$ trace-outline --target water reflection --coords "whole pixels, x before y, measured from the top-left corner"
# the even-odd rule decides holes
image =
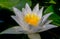
[[[3,23],[5,21],[1,20],[0,19],[0,23]]]

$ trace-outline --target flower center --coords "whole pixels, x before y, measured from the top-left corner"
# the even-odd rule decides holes
[[[39,21],[40,21],[40,17],[38,15],[34,14],[31,14],[29,13],[25,15],[24,20],[25,22],[31,25],[36,26],[37,26]]]

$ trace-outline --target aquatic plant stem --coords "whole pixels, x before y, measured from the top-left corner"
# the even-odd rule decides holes
[[[29,39],[41,39],[40,34],[36,33],[32,34],[28,34]]]

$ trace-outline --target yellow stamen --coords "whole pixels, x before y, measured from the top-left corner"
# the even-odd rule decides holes
[[[29,13],[25,15],[24,20],[25,22],[33,26],[37,26],[39,21],[40,21],[40,17],[38,15],[34,14],[31,14]]]

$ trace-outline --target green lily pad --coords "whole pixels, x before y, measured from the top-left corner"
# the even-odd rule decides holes
[[[53,0],[52,0],[48,3],[56,4],[57,3]]]
[[[53,20],[52,24],[59,26],[60,26],[60,16],[59,16],[56,14],[52,14],[49,18]]]
[[[26,3],[30,4],[28,5],[31,6],[31,0],[20,0],[20,3],[17,5],[16,6],[17,8],[21,10],[21,9],[25,7]]]
[[[54,12],[53,7],[52,5],[51,5],[46,8],[48,9],[45,9],[44,13]]]
[[[0,5],[1,7],[10,8],[18,4],[20,0],[0,0]]]

